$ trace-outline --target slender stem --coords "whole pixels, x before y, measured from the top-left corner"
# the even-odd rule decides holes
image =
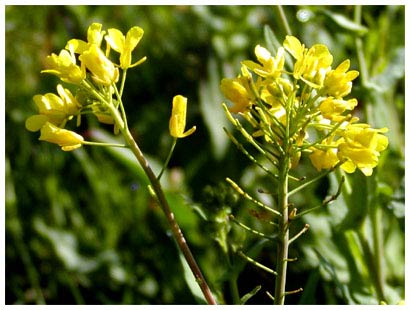
[[[123,135],[125,140],[149,179],[153,189],[157,197],[159,204],[165,215],[177,244],[184,256],[196,280],[197,281],[208,304],[216,305],[216,302],[208,285],[195,259],[192,254],[183,234],[167,201],[159,181],[153,171],[131,134],[127,127],[122,120],[119,112],[113,105],[109,105],[108,107],[114,119],[117,124],[122,124],[119,128]]]
[[[89,141],[83,141],[82,144],[85,145],[97,146],[110,147],[120,147],[124,148],[128,146],[124,144],[109,143],[105,143]]]
[[[286,127],[285,134],[283,138],[283,149],[284,151],[279,160],[279,167],[278,197],[277,204],[282,216],[279,221],[277,252],[277,259],[276,263],[277,267],[277,273],[275,286],[274,305],[284,305],[286,293],[286,282],[288,257],[289,239],[289,214],[288,210],[289,200],[289,172],[291,160],[291,152],[292,142],[290,138],[290,133],[292,125],[292,111],[294,107],[294,94],[286,101]]]
[[[150,180],[160,205],[165,214],[170,226],[175,239],[194,275],[194,276],[200,287],[208,304],[216,305],[216,302],[206,281],[190,250],[190,249],[170,207],[161,186],[149,164],[133,138],[129,130],[122,130],[125,139],[143,169]]]
[[[375,195],[375,185],[371,183],[375,181],[375,174],[369,179],[367,180],[366,185],[370,194],[369,201],[370,224],[372,229],[373,241],[373,253],[365,237],[363,238],[364,231],[359,232],[362,238],[360,238],[362,245],[364,248],[366,257],[369,262],[369,267],[373,284],[375,288],[378,299],[381,301],[385,301],[384,291],[385,275],[383,265],[383,241],[382,220],[382,211],[377,203]],[[365,57],[363,47],[363,43],[361,38],[358,36],[355,38],[356,50],[359,62],[359,69],[361,73],[361,82],[364,87],[368,86],[369,75],[368,68]],[[355,6],[354,13],[354,21],[359,25],[361,24],[362,14],[362,6]],[[364,115],[367,122],[372,122],[372,107],[369,103],[365,105],[365,111]]]
[[[119,102],[120,112],[121,110],[121,116],[123,121],[126,128],[128,128],[127,118],[126,115],[124,107],[122,100],[122,89],[119,94],[117,87],[114,83],[114,91],[116,95]],[[123,88],[124,84],[122,83],[121,87]],[[124,73],[124,77],[125,79],[125,71]],[[112,101],[112,96],[111,99]],[[123,80],[124,83],[124,79]]]
[[[232,297],[232,301],[234,305],[239,305],[241,302],[238,288],[237,281],[237,276],[238,275],[234,274],[229,278],[229,284]]]
[[[385,298],[382,284],[380,280],[380,274],[376,264],[377,264],[375,257],[372,252],[371,247],[365,235],[364,228],[364,224],[363,227],[359,230],[358,234],[361,245],[363,249],[365,261],[367,260],[370,277],[373,283],[376,293],[378,301],[385,301]]]
[[[123,93],[126,77],[127,69],[124,69],[122,73],[122,77],[120,89],[119,93],[119,97],[121,98]]]
[[[382,229],[380,223],[382,223],[382,211],[380,207],[375,203],[372,209],[371,207],[370,222],[372,226],[374,254],[373,255],[375,271],[376,280],[375,284],[376,290],[381,301],[385,301],[384,290],[384,283],[385,277],[383,265],[383,254],[382,237],[383,239]]]
[[[172,145],[166,160],[157,178],[158,182],[160,180],[164,172],[168,165],[171,158],[177,142],[177,138],[174,138],[172,144]]]
[[[277,261],[276,263],[277,267],[276,271],[277,273],[275,285],[275,290],[274,301],[275,305],[283,305],[285,300],[288,254],[289,241],[288,202],[288,173],[290,160],[288,156],[284,156],[280,163],[278,197],[278,203],[279,209],[282,214],[281,218],[279,221],[279,233],[277,247]]]
[[[121,116],[125,114],[123,110],[120,112],[112,103],[108,103],[107,106],[114,120],[122,134],[127,144],[131,150],[150,181],[157,198],[160,206],[165,215],[177,244],[185,258],[196,280],[197,281],[208,304],[216,305],[216,302],[208,285],[191,251],[170,207],[163,191],[160,183],[129,130],[126,121]],[[123,106],[121,98],[118,99],[122,108]]]
[[[277,8],[279,12],[280,17],[285,29],[287,35],[292,35],[292,33],[288,22],[284,11],[282,6],[280,5],[278,5]]]
[[[363,48],[363,43],[360,37],[356,36],[355,40],[356,50],[358,58],[360,74],[360,79],[363,85],[366,86],[368,81],[368,77],[369,75],[364,53]],[[354,6],[354,20],[359,26],[361,23],[361,18],[362,6],[358,5]]]

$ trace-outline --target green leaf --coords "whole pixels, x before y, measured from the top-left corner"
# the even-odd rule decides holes
[[[321,13],[327,17],[332,21],[339,27],[344,30],[350,32],[352,32],[360,36],[362,36],[368,32],[367,28],[361,25],[356,23],[345,16],[340,14],[334,13],[328,10],[323,9],[319,9],[317,13]]]
[[[354,304],[354,302],[351,296],[347,286],[341,282],[332,263],[329,262],[325,257],[321,255],[319,251],[315,250],[314,250],[316,254],[319,259],[320,266],[329,274],[338,289],[339,289],[342,294],[344,299],[350,303],[348,304]]]
[[[215,58],[210,58],[208,64],[208,71],[209,79],[201,81],[199,86],[200,110],[209,133],[211,142],[213,155],[217,159],[222,159],[229,145],[229,140],[222,128],[229,128],[229,123],[224,114],[221,104],[223,100],[219,86],[219,83],[221,79],[218,70]]]
[[[274,54],[282,45],[271,28],[270,26],[266,25],[264,27],[264,37],[269,51]]]
[[[344,217],[343,221],[341,222],[339,227],[341,230],[356,229],[361,226],[368,213],[368,207],[370,199],[369,195],[371,195],[370,182],[374,176],[366,177],[359,171],[354,172],[356,173],[345,175],[346,180],[345,184],[349,184],[351,186],[345,186],[342,191],[342,195],[347,207],[347,212]]]

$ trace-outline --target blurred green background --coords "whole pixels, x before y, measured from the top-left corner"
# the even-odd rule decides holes
[[[220,303],[232,303],[232,281],[236,280],[241,297],[260,284],[263,288],[247,303],[252,304],[272,303],[265,292],[273,292],[274,278],[244,262],[234,251],[239,249],[252,254],[268,266],[274,266],[275,246],[261,241],[228,221],[226,215],[232,213],[243,222],[262,231],[268,230],[248,202],[237,196],[223,180],[228,176],[259,198],[269,202],[270,196],[259,192],[272,190],[264,175],[231,144],[222,128],[229,127],[221,107],[222,97],[218,87],[222,77],[233,77],[240,71],[240,60],[254,59],[253,50],[256,43],[274,49],[273,37],[282,43],[286,34],[277,7],[263,6],[6,6],[6,156],[6,304],[201,304],[195,284],[185,272],[163,215],[147,191],[145,178],[129,153],[110,149],[84,147],[71,153],[63,152],[55,145],[38,141],[39,134],[25,131],[24,120],[36,112],[32,96],[54,91],[58,80],[53,76],[41,74],[45,56],[59,52],[70,38],[86,39],[88,25],[98,21],[107,29],[113,27],[125,32],[134,25],[143,27],[145,34],[134,54],[135,60],[147,55],[146,63],[128,72],[124,100],[129,124],[138,142],[157,170],[166,158],[171,142],[168,132],[168,122],[172,97],[178,93],[188,97],[188,126],[197,125],[197,132],[188,138],[180,140],[163,181],[166,192],[191,248]],[[390,148],[381,157],[379,167],[373,177],[366,179],[358,173],[348,178],[347,194],[329,207],[310,214],[295,224],[295,229],[309,222],[311,229],[291,246],[290,257],[298,257],[298,261],[289,265],[288,290],[304,288],[302,293],[289,296],[286,301],[293,304],[378,304],[370,256],[382,257],[379,266],[385,302],[395,304],[404,298],[404,6],[366,6],[362,8],[361,25],[354,23],[355,6],[284,6],[292,33],[309,47],[318,42],[327,44],[334,57],[334,66],[349,57],[353,69],[359,69],[358,56],[363,57],[369,73],[355,80],[352,96],[359,100],[358,114],[374,127],[389,127]],[[301,209],[315,206],[337,187],[336,176],[330,176],[295,197],[294,204]],[[92,117],[84,120],[78,132],[90,139],[113,138],[109,126],[101,128]],[[302,160],[297,174],[311,176],[316,174],[308,162]],[[357,55],[357,39],[363,44],[363,54]]]

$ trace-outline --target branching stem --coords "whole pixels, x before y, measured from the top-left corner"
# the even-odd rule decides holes
[[[163,191],[161,185],[137,144],[128,129],[121,129],[122,133],[126,141],[139,163],[150,180],[153,189],[157,197],[159,203],[167,219],[174,237],[186,260],[195,278],[198,283],[207,302],[212,305],[216,305],[216,302],[208,285],[189,247],[170,207]]]
[[[119,128],[127,144],[135,156],[151,183],[153,191],[154,191],[160,206],[165,215],[177,244],[185,258],[208,304],[215,305],[217,304],[207,283],[192,253],[180,228],[170,207],[163,191],[160,183],[142,152],[130,132],[120,113],[112,103],[107,105],[116,124],[119,124]],[[121,98],[119,98],[121,107],[122,105]]]

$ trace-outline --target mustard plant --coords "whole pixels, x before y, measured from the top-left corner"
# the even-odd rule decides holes
[[[71,84],[72,92],[61,84],[57,85],[57,94],[49,93],[42,95],[35,95],[33,99],[38,109],[38,114],[30,117],[26,120],[26,128],[32,132],[40,131],[40,140],[45,141],[59,145],[63,151],[72,151],[86,145],[112,147],[121,147],[128,148],[135,156],[151,183],[150,191],[156,199],[165,215],[177,244],[192,272],[201,290],[206,301],[210,304],[217,304],[207,283],[197,263],[193,256],[162,189],[160,179],[168,163],[174,149],[177,139],[186,137],[194,133],[196,126],[185,131],[186,122],[187,98],[177,94],[173,99],[171,116],[169,122],[169,131],[174,140],[168,157],[160,174],[155,175],[141,149],[129,130],[125,108],[122,98],[128,70],[138,66],[145,61],[145,56],[134,62],[132,54],[145,33],[141,27],[133,27],[124,35],[120,30],[113,28],[104,31],[100,23],[94,23],[89,26],[87,34],[87,41],[72,39],[68,41],[65,47],[58,55],[53,53],[45,59],[46,69],[41,72],[57,76],[62,82]],[[77,128],[81,123],[81,117],[87,114],[94,115],[100,123],[113,125],[114,133],[123,135],[124,144],[117,144],[87,141],[79,134],[64,127],[70,122],[75,121]]]
[[[232,218],[244,228],[276,244],[276,255],[275,268],[264,266],[242,252],[237,253],[256,266],[273,275],[276,279],[273,293],[267,292],[276,305],[284,304],[286,295],[303,291],[302,287],[286,288],[287,263],[296,260],[288,255],[290,245],[310,228],[307,223],[299,232],[291,230],[292,224],[304,214],[329,204],[340,194],[344,178],[340,178],[338,191],[332,196],[325,198],[319,206],[304,210],[292,202],[292,196],[338,168],[349,174],[359,170],[366,176],[370,176],[377,165],[380,153],[388,147],[388,139],[384,134],[388,128],[376,129],[365,123],[361,123],[354,110],[358,103],[357,99],[348,97],[352,89],[352,82],[360,73],[355,70],[350,70],[349,58],[334,66],[333,57],[326,45],[316,44],[308,48],[295,37],[288,35],[281,46],[274,53],[259,44],[254,49],[256,60],[242,60],[240,74],[234,78],[224,78],[221,82],[221,89],[225,97],[232,103],[228,106],[223,104],[227,118],[243,138],[239,141],[235,135],[226,130],[233,143],[255,164],[261,168],[272,181],[269,191],[274,198],[271,206],[253,197],[232,180],[227,178],[228,183],[242,196],[269,214],[268,222],[272,224],[271,232],[267,234],[256,231]],[[318,174],[308,178],[297,176],[297,169],[302,156],[308,157]]]

